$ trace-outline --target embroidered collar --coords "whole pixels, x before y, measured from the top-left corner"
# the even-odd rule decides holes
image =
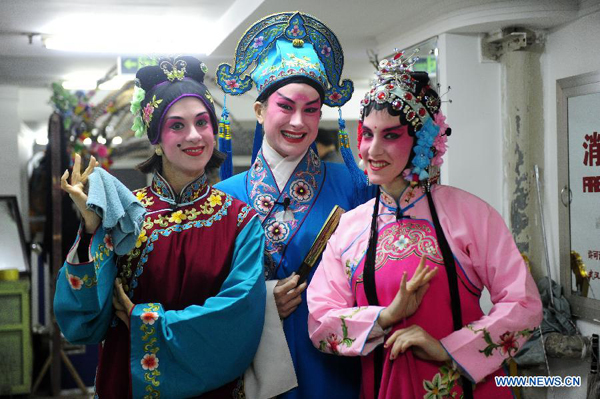
[[[165,201],[171,204],[180,204],[180,205],[192,202],[199,198],[203,197],[208,191],[208,187],[206,174],[203,174],[183,187],[179,195],[175,194],[171,186],[163,176],[159,173],[155,171],[151,186],[151,190]]]
[[[386,192],[382,186],[381,188],[380,201],[382,206],[384,207],[383,212],[391,212],[401,217],[407,211],[411,208],[426,195],[423,189],[419,186],[413,187],[407,186],[400,195],[400,200],[396,201],[393,196]]]
[[[297,165],[282,191],[277,190],[275,180],[261,150],[249,171],[246,181],[246,187],[250,204],[256,210],[264,228],[266,237],[265,246],[265,252],[268,256],[267,274],[273,277],[276,268],[282,260],[286,248],[304,222],[319,195],[324,183],[326,171],[325,164],[321,162],[315,152],[310,148]]]

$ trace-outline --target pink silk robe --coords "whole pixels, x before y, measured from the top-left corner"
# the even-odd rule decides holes
[[[493,376],[506,374],[502,367],[504,362],[514,355],[541,321],[542,309],[538,290],[501,216],[489,205],[475,196],[456,188],[436,185],[433,189],[433,197],[440,222],[455,258],[464,328],[453,332],[448,281],[426,197],[421,189],[407,190],[401,195],[400,208],[405,217],[396,220],[397,202],[382,190],[378,220],[378,240],[375,264],[375,278],[380,306],[369,306],[364,292],[362,274],[375,198],[344,215],[336,232],[330,239],[320,264],[308,289],[309,333],[313,344],[322,351],[345,356],[362,356],[362,398],[374,398],[373,350],[393,331],[416,324],[440,341],[452,360],[448,364],[421,360],[408,351],[393,361],[389,361],[389,349],[385,350],[383,372],[379,398],[427,398],[462,397],[459,371],[477,384],[474,390],[474,398],[510,398],[512,394],[509,389],[496,387]],[[404,270],[411,279],[423,253],[427,256],[427,265],[440,268],[416,312],[385,332],[377,323],[378,314],[394,299]],[[494,305],[488,315],[484,315],[479,306],[480,293],[484,287],[488,288]]]

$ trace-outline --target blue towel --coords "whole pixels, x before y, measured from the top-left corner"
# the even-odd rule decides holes
[[[146,210],[133,193],[116,178],[98,166],[89,177],[89,187],[87,207],[95,212],[102,220],[102,224],[106,231],[111,233],[115,253],[120,256],[128,253],[134,248],[140,232]]]

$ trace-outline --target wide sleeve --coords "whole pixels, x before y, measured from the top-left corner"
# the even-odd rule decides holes
[[[257,349],[263,328],[266,294],[263,267],[264,232],[256,215],[243,229],[236,238],[230,273],[216,296],[208,298],[203,305],[193,305],[178,311],[165,311],[159,303],[147,303],[134,305],[130,320],[131,350],[130,354],[133,396],[156,395],[173,398],[180,398],[196,396],[219,387],[241,376],[250,364]]]
[[[472,229],[470,242],[463,251],[469,255],[472,262],[474,271],[489,291],[493,306],[489,314],[442,339],[441,343],[462,372],[474,382],[478,382],[501,367],[506,360],[514,356],[542,320],[542,306],[538,291],[531,275],[509,231],[501,217],[493,208],[486,204],[486,211],[477,217],[473,216],[468,223]]]
[[[342,222],[335,233],[331,237],[318,267],[307,290],[307,302],[309,310],[308,329],[310,338],[316,348],[323,352],[347,356],[367,355],[378,345],[383,343],[384,332],[377,322],[378,315],[384,308],[379,306],[354,307],[355,299],[348,279],[344,272],[338,240],[340,240],[338,232],[343,231]]]
[[[88,262],[78,262],[77,252],[80,241],[81,228],[74,245],[70,250],[66,260],[57,277],[54,301],[54,313],[58,324],[63,334],[68,341],[75,344],[94,344],[102,341],[112,319],[112,296],[113,284],[117,273],[116,262],[110,235],[100,226],[93,235],[89,247]]]

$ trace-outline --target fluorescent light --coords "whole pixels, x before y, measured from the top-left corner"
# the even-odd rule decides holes
[[[174,37],[154,37],[150,40],[140,39],[140,36],[109,39],[105,37],[89,37],[80,33],[78,36],[70,35],[50,36],[43,39],[43,43],[47,49],[73,52],[92,53],[121,54],[178,54],[182,53],[199,54],[206,54],[208,48],[213,47],[209,45],[208,40],[198,40],[198,33],[187,36],[184,34]]]
[[[213,22],[205,21],[195,16],[183,16],[175,18],[154,15],[150,16],[141,16],[98,14],[94,15],[72,15],[53,21],[44,28],[42,40],[46,48],[54,50],[95,53],[138,55],[155,54],[203,54],[208,49],[213,47],[212,42],[216,40],[214,33]],[[161,33],[155,30],[159,25]],[[111,29],[107,30],[109,24]]]
[[[104,137],[100,136],[97,138],[97,142],[100,144],[104,144],[106,143],[106,139]]]
[[[112,145],[118,145],[122,143],[122,138],[119,136],[114,136],[116,137],[112,138],[112,142],[111,140]]]
[[[88,146],[92,144],[92,142],[91,138],[88,137],[84,139],[83,144],[87,146]]]
[[[36,137],[35,139],[35,143],[39,145],[43,146],[47,145],[49,141],[47,136],[43,137]]]

